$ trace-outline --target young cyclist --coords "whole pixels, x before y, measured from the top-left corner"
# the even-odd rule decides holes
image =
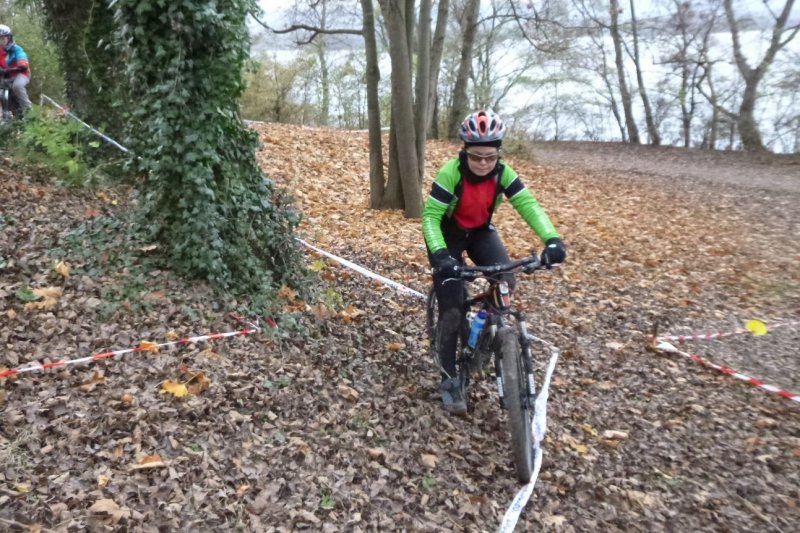
[[[479,110],[468,115],[461,125],[459,134],[464,143],[457,157],[446,162],[437,175],[430,194],[425,203],[422,216],[423,233],[433,271],[433,280],[439,307],[439,359],[442,366],[442,379],[440,388],[444,409],[455,414],[465,414],[466,403],[456,368],[456,350],[464,296],[464,281],[454,279],[465,252],[476,265],[486,266],[509,261],[507,252],[491,221],[493,212],[505,197],[545,244],[542,260],[545,264],[562,263],[566,256],[565,246],[546,213],[512,168],[501,159],[501,148],[506,129],[499,116],[490,111]],[[511,273],[506,279],[512,289],[515,282]]]
[[[26,88],[30,80],[30,70],[27,56],[22,48],[14,42],[12,30],[8,26],[0,24],[0,78],[12,80],[11,89],[23,113],[32,106],[27,93]]]

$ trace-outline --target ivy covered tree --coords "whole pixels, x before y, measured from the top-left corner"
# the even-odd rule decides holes
[[[238,99],[244,90],[243,66],[248,57],[249,42],[245,24],[247,12],[255,7],[252,0],[144,0],[114,0],[111,4],[126,50],[128,83],[140,88],[131,108],[133,126],[128,141],[144,174],[141,222],[166,251],[172,268],[187,275],[203,278],[235,294],[247,296],[254,307],[265,307],[281,284],[299,288],[306,274],[292,233],[300,218],[291,206],[290,199],[278,193],[256,163],[257,135],[245,127],[239,115]]]
[[[56,48],[63,68],[68,105],[85,120],[94,125],[101,126],[115,137],[122,134],[126,104],[126,84],[120,82],[124,63],[120,59],[120,51],[113,41],[115,30],[112,12],[109,6],[110,0],[31,0],[30,5],[44,13],[50,38],[57,44]]]

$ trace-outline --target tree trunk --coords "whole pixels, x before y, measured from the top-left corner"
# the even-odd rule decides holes
[[[754,151],[765,150],[754,114],[759,84],[773,61],[777,52],[788,44],[798,33],[800,25],[796,25],[788,30],[789,36],[784,38],[783,33],[795,0],[787,0],[780,14],[776,17],[769,47],[760,63],[754,68],[750,67],[742,51],[738,23],[734,15],[731,0],[724,0],[723,4],[733,43],[734,58],[738,69],[745,82],[745,87],[741,102],[737,119],[737,124],[742,144],[743,150]]]
[[[428,98],[430,82],[431,47],[431,0],[421,0],[418,22],[417,53],[417,68],[415,94],[415,104],[414,123],[420,182],[421,187],[424,174],[425,152],[425,145],[429,112],[428,111]]]
[[[620,9],[618,0],[610,0],[610,13],[611,23],[609,27],[614,45],[617,71],[619,87],[628,135],[630,142],[636,144],[640,144],[640,140],[638,131],[632,109],[632,101],[625,74],[624,62],[624,58],[622,50],[622,41],[619,30],[618,21]]]
[[[320,126],[326,126],[329,124],[330,110],[330,92],[329,69],[327,61],[325,37],[321,36],[317,48],[317,54],[320,67],[322,99],[320,105],[319,119],[318,121]]]
[[[429,133],[429,137],[438,138],[438,125],[436,125],[434,130],[434,120],[438,115],[438,109],[437,100],[439,75],[443,53],[449,8],[449,0],[440,0],[437,13],[437,20],[431,48],[430,73],[428,96],[428,115],[426,125],[426,129]]]
[[[658,146],[661,141],[657,126],[654,120],[652,111],[643,78],[642,73],[640,57],[637,24],[634,5],[634,0],[630,0],[631,24],[633,41],[634,61],[639,92],[644,108],[647,128],[650,139],[650,144]]]
[[[50,37],[56,42],[65,75],[67,102],[76,113],[95,126],[107,126],[107,131],[114,136],[122,135],[126,121],[118,117],[118,109],[124,109],[122,85],[124,78],[124,63],[119,50],[111,45],[116,28],[112,12],[105,1],[87,0],[42,0]],[[107,46],[97,46],[101,41]],[[122,104],[115,107],[115,103]]]
[[[390,56],[392,68],[392,109],[390,143],[390,174],[384,204],[389,205],[398,199],[390,196],[400,188],[402,192],[404,215],[410,218],[420,218],[422,211],[421,177],[414,124],[413,93],[411,67],[411,50],[408,45],[410,41],[408,33],[408,17],[413,17],[413,9],[407,14],[403,0],[381,0],[381,5],[387,21],[387,28],[390,45]]]
[[[320,126],[328,126],[330,117],[330,93],[329,66],[327,60],[327,48],[326,35],[323,34],[318,36],[315,42],[315,46],[320,68],[320,80],[322,96],[318,122]],[[320,26],[323,30],[327,28],[327,0],[321,2]]]
[[[385,188],[382,147],[380,107],[378,89],[380,78],[375,31],[375,24],[372,0],[361,0],[363,23],[363,35],[365,43],[366,63],[367,109],[368,118],[370,163],[370,209],[380,209],[385,192]]]
[[[447,137],[453,139],[458,139],[458,130],[461,122],[468,112],[467,86],[471,75],[474,42],[477,30],[477,22],[480,6],[480,0],[467,0],[465,11],[466,15],[463,23],[461,55],[457,76],[453,92],[453,100],[449,115],[447,126]]]

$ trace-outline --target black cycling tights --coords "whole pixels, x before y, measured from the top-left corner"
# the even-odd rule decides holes
[[[434,275],[433,280],[439,308],[439,356],[443,372],[441,377],[456,377],[456,352],[460,322],[464,312],[465,290],[464,281],[452,279],[447,280],[438,275]],[[463,255],[465,251],[474,264],[481,266],[487,266],[509,261],[508,253],[494,227],[490,226],[466,232],[455,228],[448,230],[443,226],[444,237],[451,255],[462,264],[464,263]],[[515,279],[513,273],[502,276],[513,290]]]

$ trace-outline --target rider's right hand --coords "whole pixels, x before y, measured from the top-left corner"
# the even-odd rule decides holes
[[[445,278],[452,278],[457,277],[459,269],[459,263],[450,254],[448,250],[446,248],[438,250],[432,254],[432,265],[435,273]]]

